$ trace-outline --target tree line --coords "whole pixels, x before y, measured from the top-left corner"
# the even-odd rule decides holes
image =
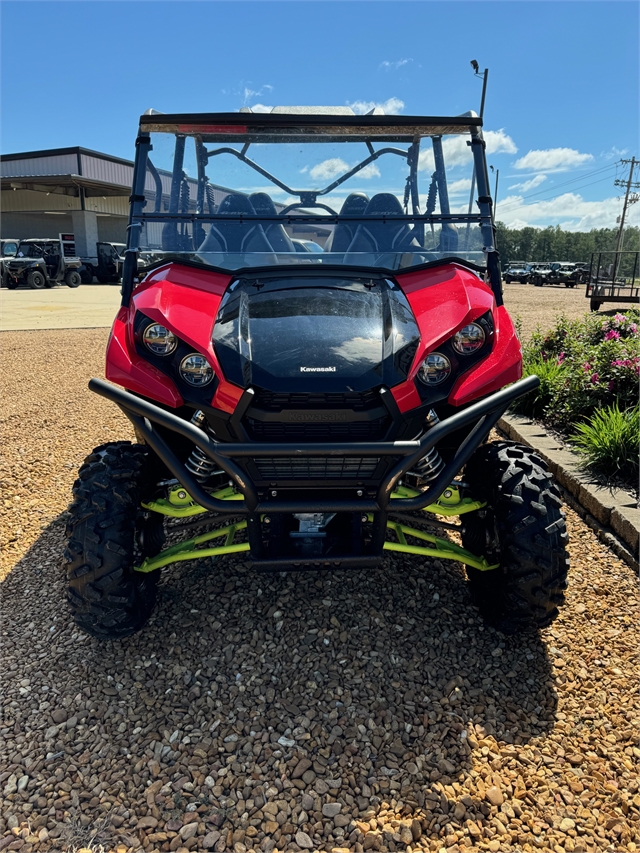
[[[529,227],[521,229],[511,229],[501,222],[496,222],[496,241],[502,264],[516,261],[531,262],[559,261],[576,262],[589,262],[593,252],[615,252],[618,230],[610,228],[593,229],[588,232],[565,231],[559,226],[550,226],[544,229]],[[638,251],[640,246],[640,227],[629,227],[624,230],[623,250]]]

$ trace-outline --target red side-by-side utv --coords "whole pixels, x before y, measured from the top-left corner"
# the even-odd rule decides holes
[[[567,574],[566,531],[558,490],[543,462],[530,448],[506,441],[486,442],[492,429],[513,400],[538,386],[535,375],[522,380],[521,344],[503,302],[481,121],[474,113],[451,117],[356,115],[348,108],[275,108],[269,113],[142,115],[137,141],[122,297],[107,349],[106,380],[91,379],[90,388],[119,406],[133,424],[138,443],[114,442],[94,449],[78,473],[67,531],[68,599],[78,626],[97,637],[124,637],[140,629],[152,613],[160,569],[174,562],[229,555],[246,559],[258,570],[384,570],[385,551],[452,560],[465,564],[471,593],[487,621],[506,634],[549,625],[562,603]],[[468,213],[469,178],[476,190],[474,210]]]

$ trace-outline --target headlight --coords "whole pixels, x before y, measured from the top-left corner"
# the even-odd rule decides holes
[[[177,346],[178,341],[175,335],[165,327],[159,324],[150,324],[144,331],[142,338],[145,345],[150,351],[156,355],[163,356],[168,355],[174,352]]]
[[[466,355],[474,353],[482,347],[485,341],[485,333],[482,327],[476,323],[472,323],[467,325],[455,334],[452,340],[453,347],[460,355]]]
[[[436,385],[441,383],[447,379],[451,373],[451,364],[448,358],[441,354],[436,352],[428,355],[424,360],[418,372],[418,376],[420,380],[429,385]]]
[[[181,378],[192,386],[199,387],[206,385],[213,379],[213,370],[206,358],[200,354],[192,353],[184,358],[180,365],[179,371]]]

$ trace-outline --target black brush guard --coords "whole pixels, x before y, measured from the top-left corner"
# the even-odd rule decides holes
[[[363,512],[386,513],[422,509],[437,500],[470,458],[514,400],[539,386],[538,376],[529,376],[475,403],[436,425],[418,441],[368,442],[342,442],[298,444],[276,443],[220,443],[212,439],[199,428],[147,401],[95,377],[89,381],[89,389],[118,405],[171,473],[198,504],[213,512],[229,513],[229,503],[213,497],[206,492],[153,427],[154,422],[188,439],[225,472],[244,497],[243,501],[234,502],[233,513],[248,516],[249,532],[262,513]],[[233,459],[241,457],[316,457],[320,456],[399,457],[399,461],[387,471],[379,485],[375,499],[297,500],[261,499],[255,485]],[[471,429],[453,457],[425,491],[412,498],[391,498],[392,493],[399,480],[444,437],[467,426]]]

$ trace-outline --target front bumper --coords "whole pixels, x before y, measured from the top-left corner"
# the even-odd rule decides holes
[[[227,513],[230,504],[207,493],[154,428],[154,424],[173,431],[192,442],[221,469],[226,472],[244,500],[234,501],[234,514],[248,516],[249,527],[259,523],[260,513],[363,512],[382,513],[422,509],[435,501],[461,470],[512,402],[540,385],[538,376],[529,376],[475,403],[438,424],[417,441],[307,443],[303,444],[255,442],[243,443],[223,443],[215,441],[194,425],[144,399],[99,379],[90,380],[89,389],[117,404],[172,474],[198,504],[210,511]],[[370,457],[379,458],[385,456],[395,459],[381,480],[373,497],[353,491],[353,497],[330,499],[321,496],[314,500],[293,498],[284,500],[268,492],[261,492],[236,460],[241,458]],[[450,433],[469,428],[468,433],[449,462],[425,491],[413,497],[403,498],[392,497],[396,484],[435,446]]]

